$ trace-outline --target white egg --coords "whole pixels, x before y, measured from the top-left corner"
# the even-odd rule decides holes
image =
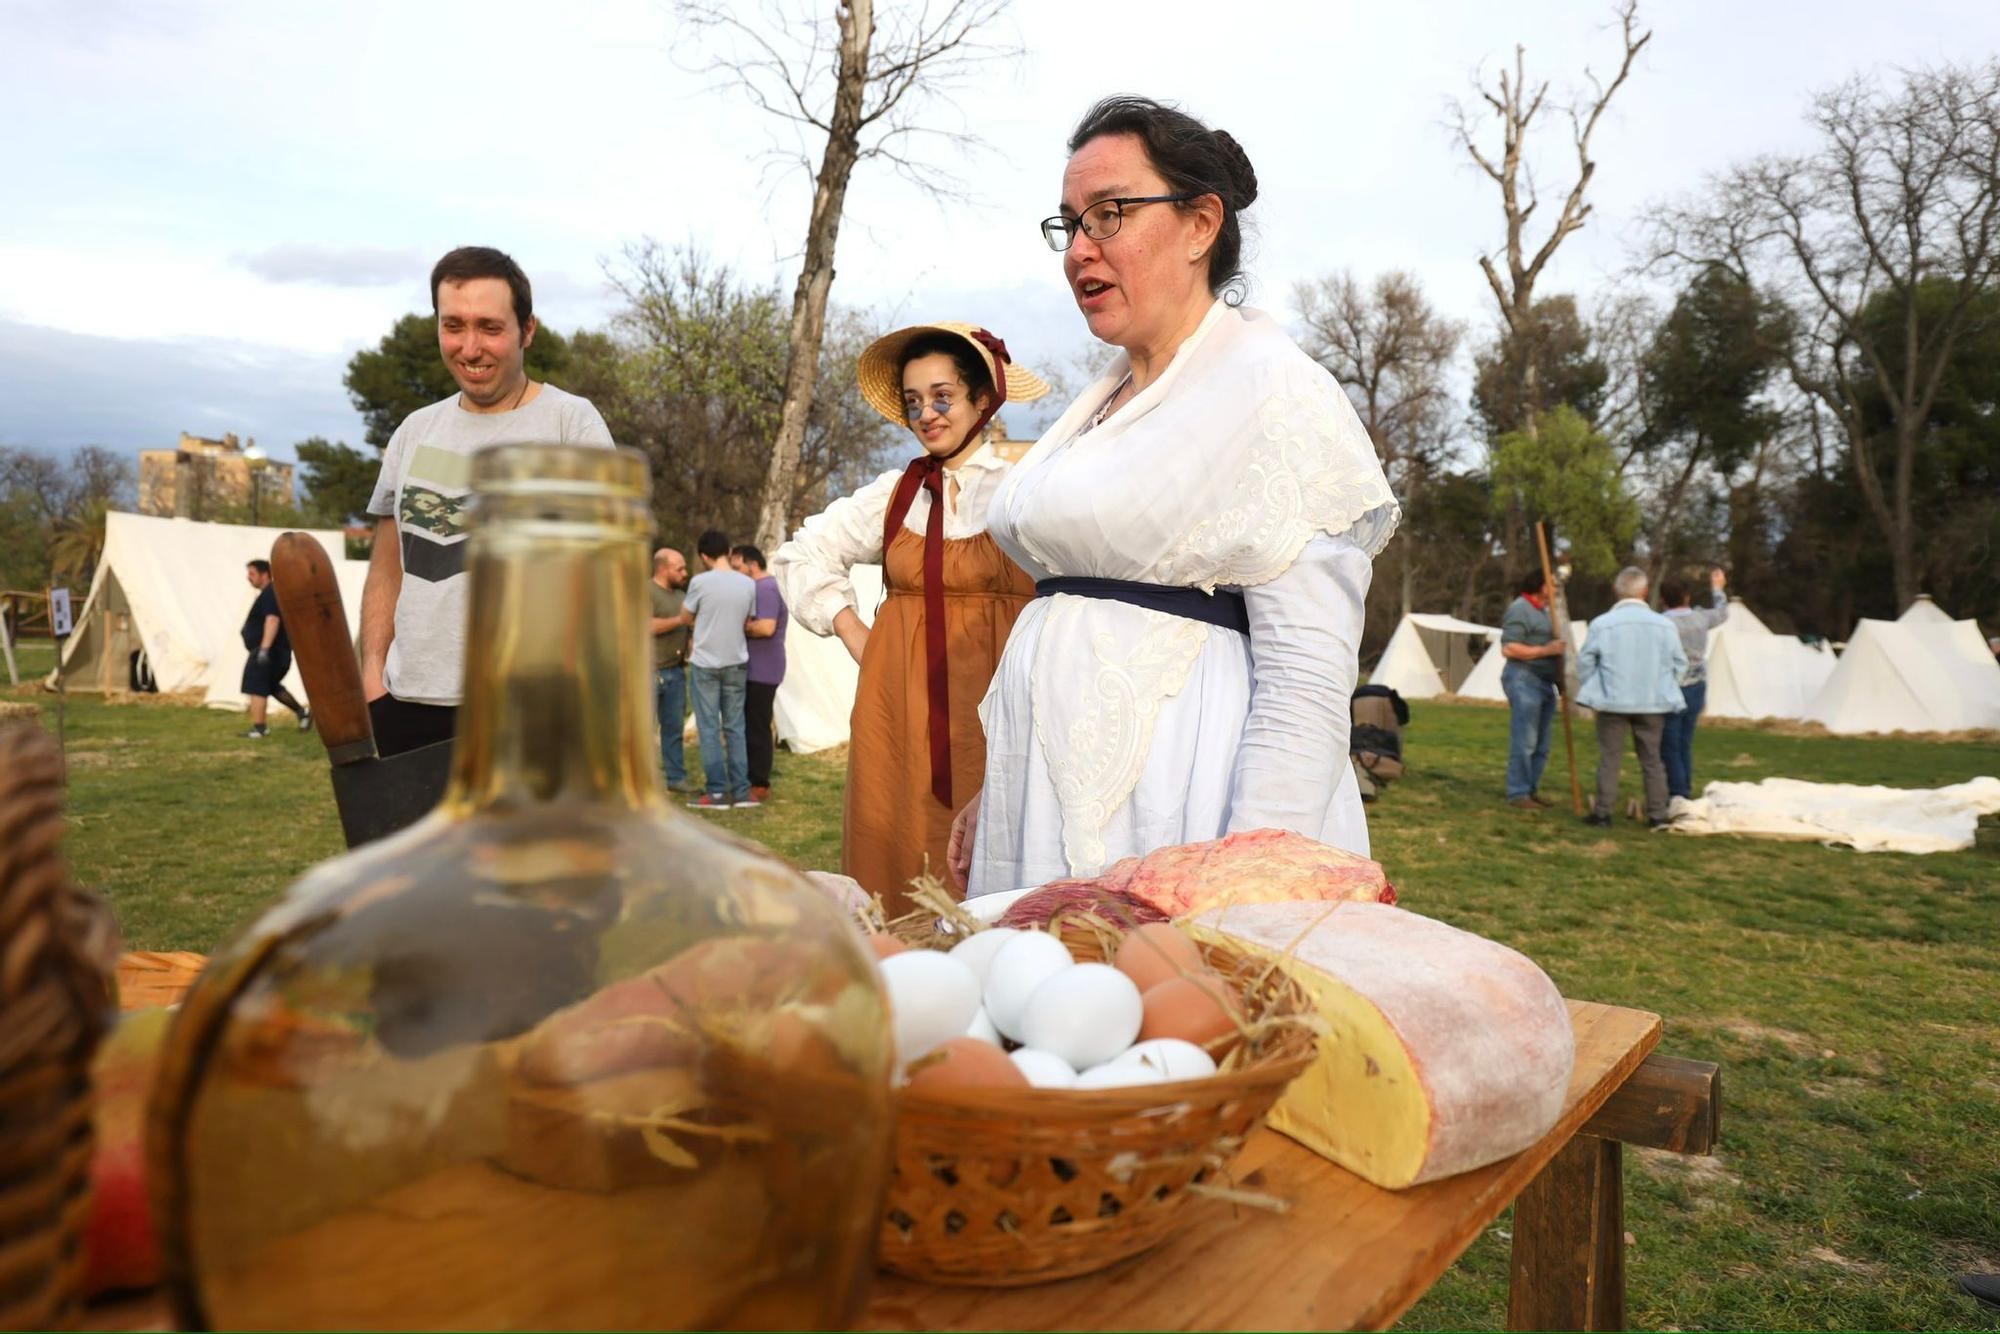
[[[1041,984],[1053,974],[1075,965],[1066,946],[1057,938],[1041,931],[1023,931],[1004,943],[994,955],[988,968],[984,996],[986,1011],[997,1029],[1005,1036],[1021,1042],[1020,1020],[1030,998]]]
[[[979,1009],[979,984],[971,969],[941,952],[913,948],[880,961],[878,966],[889,998],[898,1064],[907,1064],[950,1039],[965,1034]]]
[[[1165,1082],[1165,1075],[1143,1063],[1128,1063],[1114,1061],[1087,1069],[1078,1076],[1074,1087],[1080,1090],[1117,1088]]]
[[[1020,1039],[1025,1045],[1053,1052],[1079,1071],[1107,1062],[1130,1047],[1141,1029],[1144,1009],[1142,997],[1132,980],[1113,966],[1099,963],[1080,964],[1052,974],[1035,990],[1022,1014]]]
[[[995,927],[975,934],[953,946],[949,952],[950,956],[966,964],[978,977],[983,988],[987,981],[990,965],[994,956],[1009,940],[1023,934],[1017,929]]]
[[[976,1038],[996,1047],[1003,1046],[1003,1040],[982,1006],[976,1012],[972,1021],[964,1035]]]
[[[1159,1038],[1138,1043],[1114,1059],[1117,1064],[1141,1063],[1156,1069],[1169,1081],[1202,1078],[1215,1073],[1217,1064],[1208,1053],[1195,1044],[1177,1038]]]
[[[1031,1087],[1064,1088],[1073,1087],[1077,1081],[1077,1073],[1061,1058],[1051,1053],[1034,1048],[1024,1047],[1011,1053],[1010,1058],[1026,1077]]]

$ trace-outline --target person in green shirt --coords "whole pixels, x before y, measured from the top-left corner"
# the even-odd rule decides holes
[[[683,554],[664,547],[654,554],[650,622],[654,658],[656,711],[663,767],[670,792],[691,792],[684,757],[684,721],[686,714],[686,674],[692,617],[682,610],[689,573]]]

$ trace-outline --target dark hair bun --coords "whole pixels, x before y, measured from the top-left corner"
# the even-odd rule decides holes
[[[1258,177],[1245,149],[1226,131],[1217,129],[1212,132],[1217,146],[1229,168],[1233,197],[1224,201],[1228,206],[1237,210],[1246,209],[1253,204],[1258,194]]]

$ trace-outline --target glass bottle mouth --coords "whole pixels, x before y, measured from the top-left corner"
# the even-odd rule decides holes
[[[497,445],[479,451],[472,457],[469,526],[476,530],[496,523],[535,522],[604,525],[639,536],[651,533],[649,466],[644,455],[633,449],[552,443]]]

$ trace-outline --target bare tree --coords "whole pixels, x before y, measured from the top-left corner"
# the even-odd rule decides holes
[[[1525,69],[1525,46],[1517,45],[1513,70],[1501,69],[1495,89],[1480,84],[1479,97],[1489,111],[1461,102],[1452,107],[1452,126],[1464,150],[1499,188],[1505,223],[1504,280],[1490,253],[1479,258],[1508,335],[1524,335],[1532,326],[1535,286],[1564,238],[1583,227],[1593,208],[1585,196],[1597,165],[1591,154],[1591,138],[1609,102],[1626,80],[1651,33],[1637,31],[1637,0],[1624,0],[1618,9],[1623,51],[1616,75],[1606,85],[1585,67],[1592,93],[1559,108],[1567,114],[1577,173],[1544,240],[1532,249],[1527,227],[1541,200],[1525,150],[1550,89],[1545,79],[1531,89]],[[1526,414],[1517,429],[1535,433],[1536,360],[1529,356],[1521,361],[1522,386],[1518,398]],[[1500,136],[1499,152],[1482,145],[1488,120],[1497,120]]]
[[[776,0],[766,0],[753,18],[744,16],[747,7],[724,0],[682,0],[678,11],[694,32],[725,47],[704,68],[745,91],[754,105],[788,125],[799,138],[798,160],[813,176],[814,192],[788,330],[788,361],[781,410],[764,480],[756,529],[758,543],[772,550],[783,541],[815,391],[838,236],[851,175],[859,163],[878,159],[930,194],[954,195],[960,188],[950,165],[980,141],[969,130],[939,124],[939,108],[982,65],[1017,54],[1016,47],[987,40],[982,34],[1004,10],[1009,0],[955,0],[877,15],[874,0],[839,0],[835,19],[790,13]],[[808,147],[815,139],[821,145],[816,169]]]
[[[1918,522],[1911,503],[1918,451],[1956,344],[1967,331],[1978,300],[2000,280],[2000,60],[1976,67],[1948,66],[1909,73],[1893,92],[1861,77],[1815,97],[1811,118],[1820,143],[1804,155],[1762,157],[1732,168],[1713,181],[1703,197],[1657,211],[1655,256],[1692,267],[1718,266],[1783,296],[1794,314],[1787,366],[1794,383],[1826,410],[1845,438],[1858,487],[1889,551],[1898,606],[1907,607],[1919,593]]]
[[[1452,402],[1447,376],[1464,330],[1432,308],[1415,276],[1402,270],[1380,274],[1366,290],[1350,272],[1342,271],[1295,288],[1295,301],[1306,326],[1305,349],[1343,385],[1370,435],[1390,481],[1406,509],[1414,503],[1425,478],[1449,457]],[[1407,527],[1398,535],[1402,612],[1411,612],[1416,557],[1414,532]]]

